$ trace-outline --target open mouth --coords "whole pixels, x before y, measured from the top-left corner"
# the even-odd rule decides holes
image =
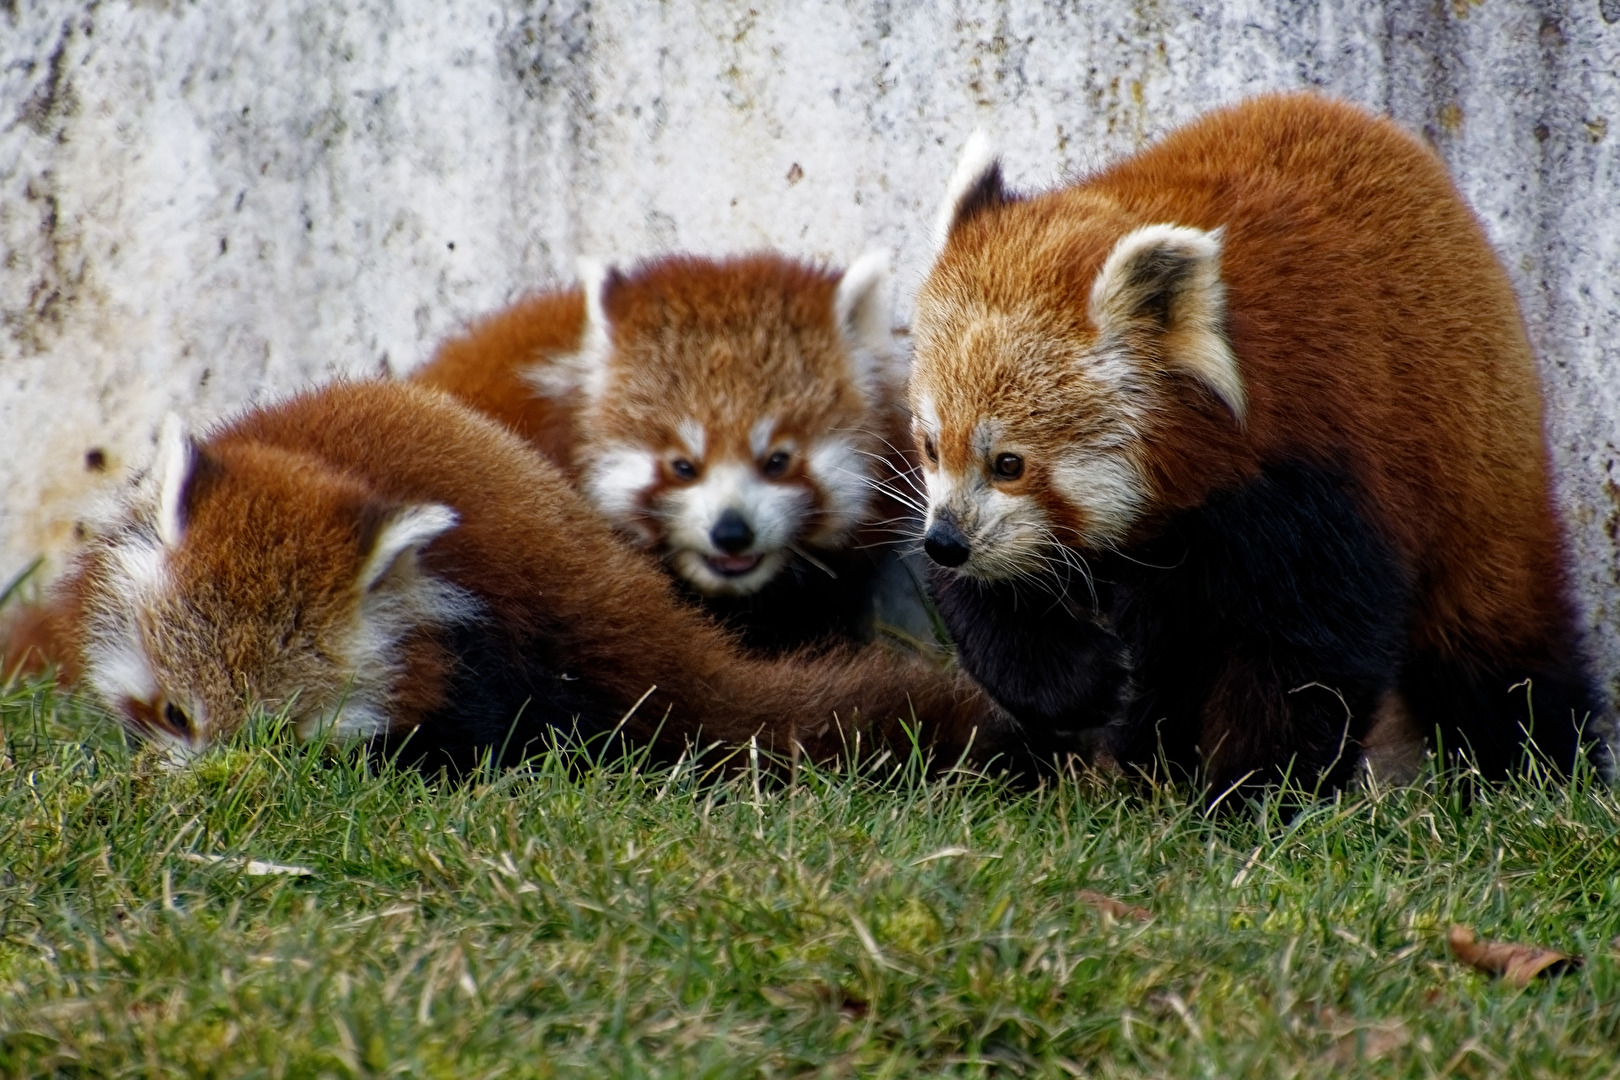
[[[748,555],[705,555],[704,561],[708,568],[718,575],[725,577],[737,577],[750,573],[761,563],[763,556],[758,554]]]

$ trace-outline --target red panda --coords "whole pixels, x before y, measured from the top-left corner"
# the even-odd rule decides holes
[[[508,424],[573,474],[591,502],[631,540],[656,556],[688,592],[757,647],[784,651],[830,636],[859,639],[870,633],[875,585],[904,507],[879,489],[913,468],[897,445],[909,440],[884,293],[887,257],[874,251],[841,273],[769,253],[721,259],[669,255],[621,271],[583,262],[584,287],[529,299],[445,343],[413,381],[447,391]]]
[[[595,736],[620,725],[631,740],[706,738],[832,755],[858,723],[868,741],[902,737],[897,721],[916,719],[927,740],[951,754],[997,713],[965,678],[877,647],[815,658],[752,659],[702,613],[678,601],[664,575],[623,543],[556,470],[515,435],[438,392],[398,382],[340,383],[248,412],[200,441],[168,429],[157,464],[128,494],[118,515],[94,536],[54,595],[69,627],[79,678],[138,735],[183,758],[240,726],[253,707],[284,711],[303,737],[325,730],[393,747],[408,735],[407,757],[460,770],[486,750],[508,762],[530,751],[549,729]]]
[[[981,138],[970,143],[940,216],[938,257],[917,298],[910,397],[928,497],[925,547],[937,564],[936,595],[965,665],[1039,742],[1088,738],[1124,764],[1149,767],[1158,756],[1203,773],[1215,790],[1282,776],[1334,785],[1350,776],[1375,713],[1404,714],[1447,752],[1466,751],[1488,775],[1523,767],[1533,753],[1563,770],[1573,767],[1597,707],[1569,597],[1564,540],[1553,504],[1536,369],[1510,282],[1436,154],[1391,123],[1351,106],[1309,95],[1280,95],[1213,112],[1133,156],[1060,190],[1023,198],[1009,192]]]

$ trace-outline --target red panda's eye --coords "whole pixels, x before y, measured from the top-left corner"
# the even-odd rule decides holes
[[[937,447],[932,436],[925,436],[924,441],[924,452],[926,456],[931,463],[938,464],[938,458]]]
[[[188,715],[178,706],[171,702],[164,705],[163,715],[166,723],[177,735],[188,735],[192,734],[191,724]]]
[[[1004,453],[997,456],[994,463],[994,472],[998,479],[1014,480],[1020,477],[1024,469],[1023,459],[1018,454]]]
[[[676,458],[670,464],[671,469],[677,477],[687,480],[695,479],[698,474],[696,466],[686,458]]]
[[[762,473],[769,478],[779,477],[785,473],[791,459],[790,454],[785,451],[777,451],[769,456],[761,467]]]

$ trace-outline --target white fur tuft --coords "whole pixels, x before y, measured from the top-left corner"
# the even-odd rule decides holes
[[[163,545],[171,550],[179,546],[183,532],[181,502],[196,461],[196,447],[179,416],[171,412],[165,417],[160,432],[158,450],[152,472],[158,483],[158,512],[155,524]]]
[[[459,517],[449,507],[438,504],[424,504],[404,509],[383,527],[360,573],[358,584],[362,593],[370,593],[403,558],[411,557],[424,546],[456,524]]]
[[[982,129],[975,129],[970,135],[961,152],[948,182],[946,195],[936,217],[934,231],[934,248],[936,253],[944,248],[963,197],[980,181],[988,170],[997,164],[997,156],[988,134]]]
[[[1090,300],[1091,318],[1103,334],[1116,333],[1142,321],[1141,303],[1157,291],[1170,291],[1162,355],[1202,380],[1227,406],[1241,425],[1246,416],[1247,402],[1244,381],[1225,334],[1225,289],[1220,270],[1223,229],[1207,231],[1170,224],[1155,224],[1135,229],[1117,242],[1093,284]]]

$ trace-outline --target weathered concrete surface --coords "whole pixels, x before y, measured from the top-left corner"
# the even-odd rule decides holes
[[[1038,186],[1132,148],[1209,106],[1269,88],[1318,86],[1389,112],[1439,145],[1514,273],[1547,379],[1551,435],[1577,555],[1580,594],[1611,692],[1620,656],[1620,0],[1366,2],[1362,0],[1119,0],[1047,5],[1026,0],[919,5],[860,0],[822,6],[620,0],[499,5],[488,0],[380,0],[186,4],[0,0],[0,579],[66,542],[85,497],[145,460],[160,416],[173,406],[199,421],[334,372],[408,368],[463,319],[567,273],[577,252],[625,256],[675,247],[716,251],[767,244],[843,262],[876,243],[897,249],[901,313],[927,261],[927,226],[958,145],[976,124],[996,132],[1015,183]]]

